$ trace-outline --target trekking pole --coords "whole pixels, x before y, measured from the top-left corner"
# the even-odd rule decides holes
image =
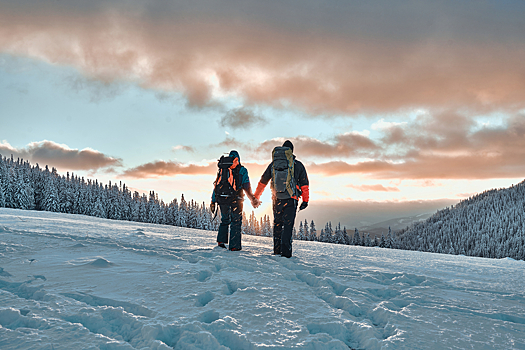
[[[215,210],[214,216],[212,220],[213,221],[215,221],[216,218],[219,210],[219,207],[218,204]]]

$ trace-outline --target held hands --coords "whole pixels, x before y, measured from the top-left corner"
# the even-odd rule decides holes
[[[253,207],[254,208],[258,208],[260,206],[261,202],[261,201],[254,197],[251,199],[251,203]]]
[[[299,209],[299,211],[304,209],[307,208],[308,204],[308,202],[303,201],[300,206]]]
[[[213,214],[215,211],[216,207],[216,203],[214,202],[213,201],[210,205],[210,210]]]

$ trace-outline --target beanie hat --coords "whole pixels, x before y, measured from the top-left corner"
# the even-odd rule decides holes
[[[282,147],[287,147],[291,149],[293,153],[294,147],[291,141],[287,140],[283,143]]]

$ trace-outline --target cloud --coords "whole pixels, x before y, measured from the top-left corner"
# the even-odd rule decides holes
[[[375,191],[380,192],[400,192],[399,188],[395,187],[386,187],[380,184],[375,184],[377,185],[348,185],[346,186],[363,192]]]
[[[265,123],[266,119],[257,115],[251,110],[242,106],[241,108],[234,109],[227,112],[221,119],[219,123],[222,127],[230,127],[234,129],[247,129],[256,125],[261,125]]]
[[[179,145],[172,147],[172,151],[179,151],[181,150],[187,152],[193,153],[195,152],[195,148],[191,146]]]
[[[123,177],[140,179],[151,178],[156,178],[168,176],[187,175],[211,175],[216,173],[217,166],[213,162],[206,165],[184,164],[179,162],[169,161],[163,161],[161,160],[148,163],[129,169],[125,170],[122,174]]]
[[[167,161],[159,160],[140,165],[126,170],[120,175],[126,178],[142,179],[168,177],[174,177],[180,175],[211,175],[215,176],[217,172],[217,162],[210,162],[205,165],[189,164],[173,161]],[[263,165],[256,163],[249,162],[245,163],[243,161],[241,165],[245,166],[252,175],[257,174],[262,174],[267,165]]]
[[[302,156],[300,157],[316,157],[329,158],[352,157],[369,156],[375,152],[380,150],[381,147],[368,137],[357,133],[345,133],[337,135],[328,141],[322,141],[314,138],[303,136],[288,139],[294,144],[294,153]],[[272,149],[277,146],[281,146],[286,139],[284,138],[274,138],[276,139],[267,140],[261,143],[255,150],[256,154],[264,155],[271,154]]]
[[[294,152],[305,165],[308,173],[327,177],[331,176],[352,175],[381,180],[419,180],[418,186],[432,186],[435,179],[473,179],[522,178],[525,173],[525,115],[517,114],[506,119],[502,125],[497,126],[485,125],[479,126],[475,119],[449,112],[434,115],[422,115],[412,122],[400,125],[390,125],[382,130],[383,136],[376,140],[360,134],[348,133],[337,135],[326,141],[305,137],[290,138],[294,144]],[[249,168],[252,174],[261,174],[270,161],[271,150],[284,142],[285,138],[277,138],[264,141],[254,146],[240,142],[228,136],[224,141],[212,147],[223,147],[225,153],[234,148],[241,152],[242,164]],[[214,174],[217,166],[212,163],[206,166],[187,165],[173,162],[153,162],[126,171],[124,175],[132,177],[145,177],[174,176],[180,174]],[[381,187],[376,185],[371,187],[362,186],[356,189],[363,191],[395,191],[397,187]],[[263,160],[268,163],[260,164],[254,160]]]
[[[233,149],[250,149],[250,146],[245,143],[238,141],[234,138],[227,134],[226,138],[222,141],[218,143],[210,145],[209,148],[216,149],[216,148],[220,148],[220,152],[224,153],[228,153]],[[243,157],[243,154],[241,154],[241,157]]]
[[[8,157],[12,154],[16,158],[21,158],[35,163],[39,163],[42,166],[47,165],[54,167],[72,170],[96,170],[108,167],[119,167],[123,165],[121,159],[108,156],[98,151],[88,148],[81,150],[69,148],[67,145],[59,144],[52,141],[45,140],[38,142],[33,142],[29,144],[24,148],[15,148],[5,141],[0,142],[0,154]]]
[[[300,5],[284,2],[261,5],[259,1],[245,1],[241,7],[226,1],[195,1],[187,6],[164,1],[138,2],[104,1],[76,2],[9,0],[4,2],[0,18],[0,52],[31,57],[55,64],[75,67],[88,77],[106,83],[125,81],[164,91],[182,91],[191,106],[207,105],[218,95],[236,94],[250,104],[291,105],[311,113],[353,114],[380,111],[400,111],[412,108],[490,110],[517,110],[525,107],[525,28],[522,24],[523,5],[519,0],[497,8],[488,3],[467,1],[460,4],[437,1],[401,4],[384,1],[379,5],[361,1],[305,2]]]

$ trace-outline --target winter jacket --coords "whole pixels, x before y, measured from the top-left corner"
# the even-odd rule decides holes
[[[309,202],[309,182],[306,170],[304,166],[294,155],[294,177],[296,181],[297,187],[300,193],[298,197],[294,198],[298,200],[300,196],[304,202]],[[272,178],[272,167],[273,163],[274,162],[270,163],[261,177],[254,195],[258,200],[268,183]]]
[[[231,157],[237,158],[240,166],[239,175],[240,176],[242,189],[246,192],[251,194],[251,187],[249,178],[248,171],[244,166],[240,165],[240,156],[237,151],[233,150],[232,150],[229,155]],[[216,201],[215,195],[215,191],[212,191],[212,202],[215,203]],[[243,199],[243,191],[239,191],[239,197]]]

